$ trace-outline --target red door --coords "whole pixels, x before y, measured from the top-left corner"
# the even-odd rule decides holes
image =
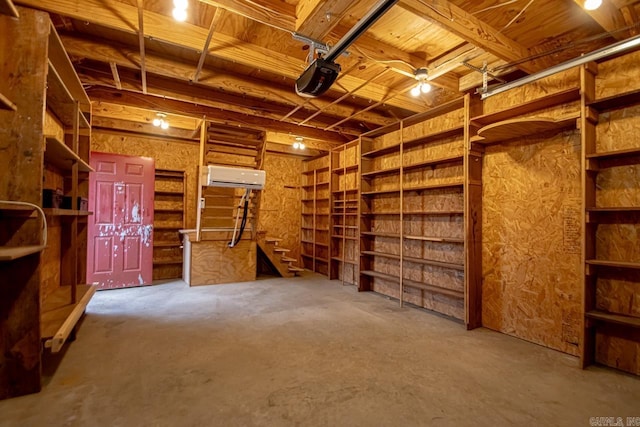
[[[97,284],[99,289],[107,289],[138,286],[152,284],[153,227],[153,206],[155,170],[154,160],[150,158],[133,157],[102,153],[91,153],[91,165],[96,171],[90,175],[89,209],[94,214],[89,216],[87,278],[88,283]]]

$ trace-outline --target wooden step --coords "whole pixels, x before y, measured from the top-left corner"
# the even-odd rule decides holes
[[[270,237],[266,237],[265,240],[266,243],[272,243],[277,244],[283,240],[281,239]]]
[[[280,247],[276,247],[275,249],[274,247],[274,252],[279,252],[284,253],[289,252],[292,250]]]
[[[295,262],[298,260],[284,256],[281,259],[281,261],[286,262]]]
[[[290,272],[294,272],[294,273],[298,272],[302,272],[305,270],[302,268],[293,266],[289,266],[288,269]]]

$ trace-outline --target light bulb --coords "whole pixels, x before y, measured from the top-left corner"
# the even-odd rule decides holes
[[[160,124],[161,129],[166,130],[169,128],[169,123],[167,121],[161,120],[161,126]]]
[[[420,84],[420,89],[422,93],[429,93],[431,90],[431,86],[429,83],[425,82],[424,82]]]
[[[421,85],[418,85],[411,89],[411,95],[415,97],[419,96],[421,91],[420,86]]]
[[[188,0],[173,0],[174,7],[177,9],[186,10],[188,7]]]
[[[296,141],[296,142],[293,143],[293,147],[294,149],[298,149],[300,147],[300,143]]]
[[[306,149],[305,148],[305,144],[304,143],[300,143],[299,145],[299,149],[302,150]]]
[[[600,7],[602,3],[602,0],[585,0],[584,4],[584,8],[587,10],[594,10]]]
[[[158,118],[154,118],[152,122],[153,125],[157,127],[161,125],[161,120]]]
[[[187,18],[187,13],[185,9],[182,9],[174,8],[172,13],[175,20],[180,22],[184,22]]]

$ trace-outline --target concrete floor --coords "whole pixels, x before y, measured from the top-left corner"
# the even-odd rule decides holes
[[[76,338],[66,349],[41,393],[0,402],[0,426],[234,426],[238,425],[399,426],[427,425],[438,426],[588,426],[590,416],[640,416],[640,379],[602,368],[579,370],[575,358],[484,329],[468,332],[459,324],[413,308],[400,309],[396,302],[372,293],[357,293],[354,288],[313,275],[300,278],[262,280],[248,283],[190,288],[181,282],[151,287],[99,292],[92,301]]]

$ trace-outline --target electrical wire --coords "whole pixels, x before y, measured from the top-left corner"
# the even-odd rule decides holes
[[[474,15],[482,13],[491,10],[503,7],[504,6],[518,2],[520,0],[509,0],[509,1],[495,5],[491,6],[485,8],[472,13],[472,15]]]
[[[534,1],[535,0],[530,0],[519,13],[504,26],[499,32],[501,33],[517,20],[529,7]]]
[[[352,45],[354,49],[358,51],[361,55],[370,60],[374,62],[383,64],[394,63],[399,63],[403,64],[407,66],[415,73],[415,72],[417,68],[415,67],[410,63],[404,60],[398,59],[383,60],[377,59],[372,57],[355,45]]]

